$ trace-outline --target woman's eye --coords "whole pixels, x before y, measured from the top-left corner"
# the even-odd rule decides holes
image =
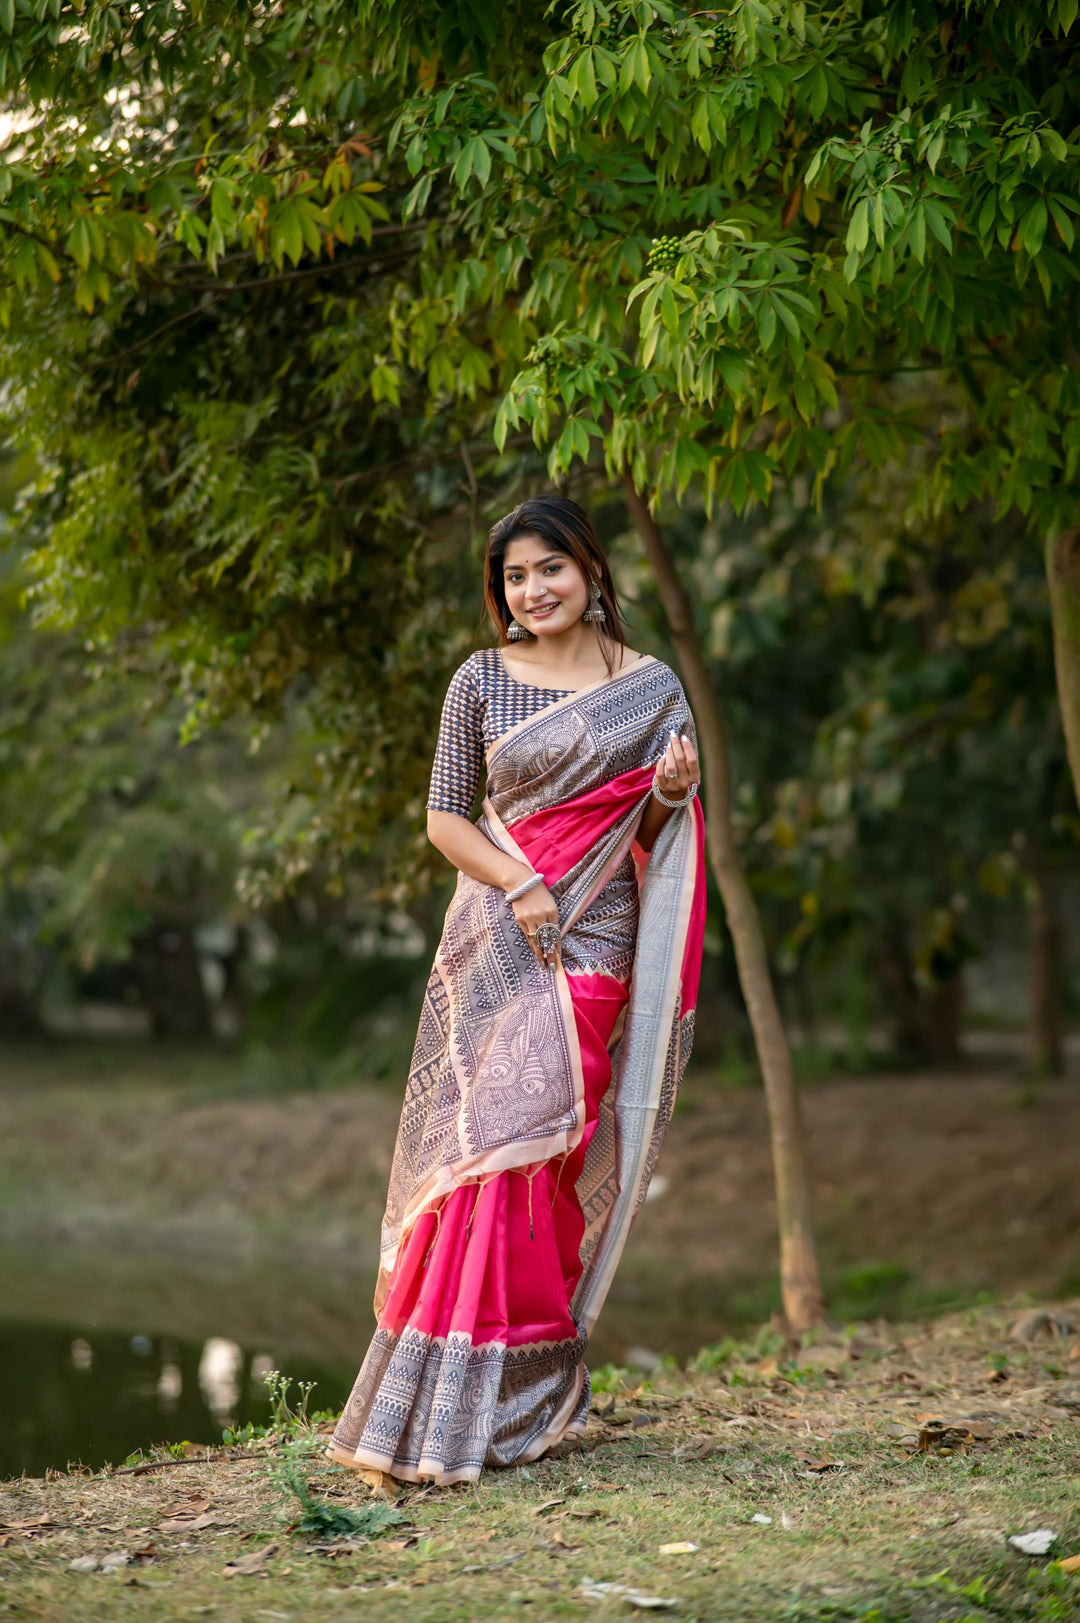
[[[559,572],[563,566],[557,565],[550,565],[545,568],[545,573]]]

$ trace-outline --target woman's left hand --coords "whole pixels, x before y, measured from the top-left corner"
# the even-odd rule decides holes
[[[658,761],[654,778],[654,787],[669,799],[681,799],[685,797],[691,786],[700,783],[700,767],[696,750],[688,735],[679,735],[672,729],[667,748]]]

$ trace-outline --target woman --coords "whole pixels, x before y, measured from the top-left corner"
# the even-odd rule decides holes
[[[583,1435],[591,1396],[583,1355],[636,1209],[644,1197],[691,1045],[704,919],[703,837],[693,725],[679,682],[666,664],[628,649],[609,569],[587,516],[574,502],[555,497],[527,500],[491,529],[485,563],[485,599],[501,645],[472,655],[454,676],[446,695],[428,802],[428,836],[460,871],[424,1001],[390,1181],[376,1309],[379,1325],[329,1449],[345,1465],[444,1483],[477,1478],[484,1466],[520,1464]],[[484,764],[487,793],[478,823],[469,821]]]

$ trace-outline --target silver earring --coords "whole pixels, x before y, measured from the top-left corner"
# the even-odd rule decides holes
[[[519,624],[515,619],[511,618],[506,633],[508,640],[516,641],[526,639],[530,634],[526,628]]]
[[[589,606],[584,612],[582,616],[583,621],[588,622],[603,623],[606,618],[605,612],[601,602],[601,592],[598,584],[594,579],[590,586],[590,595],[591,601]]]

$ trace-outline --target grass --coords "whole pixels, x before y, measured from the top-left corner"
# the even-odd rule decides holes
[[[775,1332],[706,1349],[689,1370],[665,1369],[644,1386],[614,1368],[603,1373],[584,1452],[484,1477],[479,1485],[401,1490],[397,1525],[373,1526],[367,1489],[356,1476],[322,1462],[320,1433],[302,1417],[279,1411],[283,1429],[222,1449],[214,1464],[198,1459],[137,1475],[71,1474],[4,1485],[0,1500],[0,1609],[19,1619],[165,1623],[206,1616],[220,1623],[267,1619],[436,1622],[629,1617],[627,1598],[588,1588],[610,1583],[675,1602],[672,1616],[708,1623],[1066,1623],[1080,1616],[1080,1580],[1055,1561],[1080,1552],[1080,1334],[1025,1342],[1009,1339],[1010,1314],[986,1307],[916,1325],[859,1327],[818,1338],[791,1354]],[[1026,1558],[1007,1545],[1007,1536],[1039,1528],[1059,1534],[1049,1559]],[[146,1553],[114,1573],[68,1571],[72,1559],[119,1550]],[[924,1427],[926,1413],[972,1422],[979,1436]],[[321,1527],[366,1525],[346,1537],[305,1534],[301,1508]],[[664,1554],[660,1546],[688,1543],[697,1549]]]

